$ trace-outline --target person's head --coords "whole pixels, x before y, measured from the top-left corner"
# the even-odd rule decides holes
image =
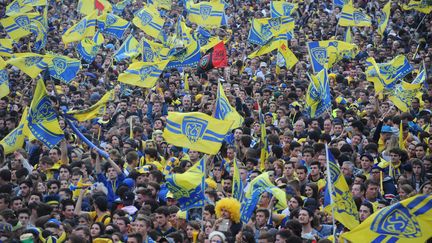
[[[286,162],[284,166],[284,176],[288,178],[292,178],[294,174],[294,163],[290,162]]]
[[[367,180],[366,187],[365,198],[370,201],[375,201],[378,196],[378,194],[380,186],[378,182],[373,181],[369,180],[368,182]]]
[[[33,184],[31,180],[24,180],[26,181],[22,181],[19,185],[20,189],[20,192],[21,196],[25,198],[29,196],[31,192],[31,187],[32,189]]]
[[[120,231],[122,234],[126,234],[128,231],[130,224],[130,219],[128,217],[124,216],[123,217],[119,217],[114,223],[119,227]]]
[[[210,234],[208,238],[210,242],[211,243],[225,243],[226,241],[226,237],[222,232],[218,231],[214,231],[211,233]]]
[[[168,222],[168,218],[169,214],[168,208],[164,206],[160,207],[155,210],[155,215],[156,221],[159,226],[159,227],[164,228]]]
[[[105,225],[103,223],[99,222],[94,222],[91,226],[90,228],[90,232],[91,236],[93,239],[97,238],[103,234],[104,234]]]
[[[216,213],[216,217],[219,218],[229,219],[237,223],[240,221],[240,206],[241,208],[240,202],[233,198],[224,198],[216,202],[216,205],[215,209]]]
[[[52,148],[49,152],[49,156],[51,160],[55,163],[60,160],[61,152],[61,150],[57,147]]]
[[[77,226],[72,232],[72,233],[85,239],[87,242],[91,242],[91,238],[92,239],[90,230],[88,226]]]
[[[304,226],[309,225],[307,226],[311,226],[313,219],[313,213],[310,209],[306,208],[301,208],[299,211],[298,219],[301,225],[302,224]]]
[[[197,221],[191,221],[187,223],[186,230],[186,234],[188,239],[192,239],[193,237],[193,233],[194,231],[199,233],[200,231],[201,226],[199,222]]]
[[[74,213],[75,205],[74,201],[69,199],[64,199],[66,200],[61,201],[62,207],[62,212],[63,216],[67,219],[73,219],[74,217]]]
[[[298,177],[299,181],[303,181],[306,180],[307,176],[307,167],[302,165],[300,166],[296,169],[297,179]]]
[[[11,199],[11,206],[10,208],[15,211],[17,211],[22,208],[23,208],[23,201],[22,197],[18,196],[16,196]]]
[[[16,214],[18,218],[18,219],[22,226],[26,227],[28,225],[30,218],[31,214],[30,210],[26,208],[22,208],[17,211]]]
[[[299,196],[293,196],[293,198],[292,196],[288,202],[288,204],[290,211],[291,211],[300,207],[303,205],[303,199]]]
[[[416,158],[421,159],[423,159],[426,154],[427,148],[428,147],[427,144],[423,143],[420,143],[415,146],[415,150]]]
[[[311,163],[310,168],[310,175],[313,176],[319,176],[320,174],[320,163],[317,161],[315,161]]]
[[[94,200],[93,205],[95,209],[100,211],[101,212],[106,212],[108,209],[108,201],[106,196],[97,196]]]
[[[373,205],[369,202],[366,201],[362,203],[359,210],[359,216],[360,222],[362,222],[368,218],[372,213],[373,215],[374,210],[373,209]]]
[[[132,233],[134,234],[128,234],[127,238],[127,242],[125,243],[139,243],[143,242],[143,236],[141,234],[137,233]]]
[[[260,208],[256,210],[255,219],[256,219],[256,223],[258,227],[259,228],[264,227],[267,223],[268,219],[270,215],[268,210],[264,208]]]
[[[53,195],[58,194],[58,193],[60,189],[60,181],[53,179],[47,182],[48,193],[49,195]]]
[[[150,219],[146,217],[140,217],[142,216],[138,217],[137,217],[132,225],[134,232],[138,232],[144,237],[146,236],[149,228],[150,228],[151,224],[151,223]]]
[[[353,184],[352,187],[351,192],[354,198],[355,197],[360,198],[364,197],[364,194],[366,189],[364,185],[365,184]]]
[[[5,209],[9,207],[10,203],[10,195],[7,193],[0,193],[0,212]]]

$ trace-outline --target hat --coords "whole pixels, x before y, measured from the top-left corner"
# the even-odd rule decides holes
[[[175,199],[173,193],[169,191],[166,196],[167,200],[168,198]]]
[[[209,239],[211,240],[214,236],[219,236],[222,240],[222,242],[225,242],[226,241],[226,237],[225,236],[222,232],[218,231],[214,231],[212,232],[211,232],[208,238]]]
[[[271,112],[267,112],[266,114],[265,112],[265,116],[268,116],[273,117],[273,114]]]
[[[267,67],[267,63],[263,62],[261,62],[260,65],[260,67]]]
[[[122,183],[124,185],[128,186],[129,188],[133,188],[135,183],[134,184],[134,180],[131,178],[125,178]]]
[[[164,133],[160,130],[155,130],[152,134],[152,136],[158,135],[162,135]]]
[[[381,133],[392,133],[393,132],[391,127],[387,125],[384,125],[381,129]]]
[[[187,212],[185,211],[180,210],[176,213],[176,217],[179,219],[183,219],[186,220],[187,216]]]

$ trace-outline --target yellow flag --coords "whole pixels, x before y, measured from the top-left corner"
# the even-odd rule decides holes
[[[13,40],[11,39],[0,39],[0,56],[11,57],[13,52]]]
[[[190,21],[204,27],[209,28],[217,28],[221,26],[222,20],[224,16],[224,6],[221,2],[217,1],[210,2],[202,2],[195,4],[192,3],[188,5],[187,12],[188,10],[188,17]]]
[[[68,111],[67,114],[72,116],[77,120],[81,122],[102,116],[105,111],[106,107],[106,104],[114,99],[114,90],[109,90],[111,91],[106,92],[100,100],[89,108],[82,110],[78,110]]]
[[[371,18],[367,15],[360,9],[354,8],[354,7],[351,2],[350,4],[345,4],[342,9],[339,20],[339,25],[342,26],[350,26],[363,27],[367,27],[371,26]]]
[[[197,112],[186,113],[172,112],[168,112],[167,124],[163,132],[163,136],[167,142],[177,146],[180,146],[208,154],[217,154],[227,133],[232,125],[232,121],[219,120],[203,113]]]
[[[397,84],[394,88],[390,90],[388,99],[389,98],[395,105],[395,106],[403,112],[408,112],[410,109],[412,102],[412,101],[416,96],[420,89],[421,89],[422,85],[421,83],[415,83],[415,84],[402,81],[401,83]]]
[[[389,2],[385,4],[384,8],[382,9],[380,18],[379,18],[377,31],[382,37],[387,27],[390,15],[391,5],[391,1],[389,1]]]
[[[0,99],[4,97],[9,94],[10,91],[9,86],[9,77],[7,69],[5,68],[6,66],[6,62],[0,56]]]
[[[244,119],[236,110],[236,109],[232,107],[228,99],[225,94],[221,83],[218,84],[218,89],[215,107],[215,111],[214,116],[215,118],[220,120],[231,121],[232,123],[230,130],[231,128],[231,130],[242,126]]]
[[[287,41],[285,40],[279,40],[278,46],[277,65],[280,69],[280,67],[285,67],[288,69],[290,69],[295,66],[295,65],[298,61],[297,57],[294,54],[288,47],[287,45]]]
[[[17,67],[22,71],[32,78],[36,78],[41,71],[47,68],[48,64],[44,61],[44,56],[39,54],[33,53],[17,53],[14,58],[12,58],[6,62],[9,64]]]
[[[18,0],[13,0],[6,8],[6,12],[5,12],[7,16],[10,16],[22,13],[26,13],[32,11],[33,9],[31,5],[21,3],[24,1]]]
[[[200,47],[200,52],[205,53],[219,43],[220,43],[220,39],[217,37],[210,37],[210,38],[206,44]]]
[[[22,13],[15,15],[0,20],[0,22],[7,33],[13,40],[17,40],[23,37],[28,35],[31,34],[31,26],[32,20],[40,15],[36,13]]]
[[[432,5],[426,1],[424,0],[410,0],[408,4],[403,4],[402,7],[405,10],[411,10],[413,9],[422,13],[427,14],[431,13],[432,11]]]
[[[401,119],[399,129],[399,139],[398,137],[399,148],[403,150],[406,150],[405,145],[403,133],[403,123]]]
[[[78,5],[78,10],[81,14],[85,15],[89,15],[96,11],[98,15],[100,15],[107,12],[111,12],[112,10],[112,6],[110,2],[106,0],[79,0]]]
[[[80,20],[80,21],[70,28],[63,34],[62,39],[65,45],[71,42],[73,42],[79,41],[87,37],[93,37],[95,34],[95,30],[97,13],[98,12],[94,11],[92,13],[85,17]]]
[[[150,88],[154,87],[158,79],[168,62],[168,60],[164,61],[158,62],[153,63],[139,62],[132,63],[125,72],[120,74],[117,81],[128,84],[146,88]]]
[[[3,147],[4,148],[4,152],[6,155],[12,153],[17,150],[23,147],[24,142],[26,135],[26,130],[28,130],[27,125],[27,121],[28,107],[26,107],[22,115],[20,122],[16,128],[12,130],[9,134],[0,141],[0,143]]]
[[[153,5],[146,5],[146,6],[135,14],[135,16],[132,21],[134,25],[135,25],[143,31],[149,36],[158,37],[163,27],[164,23],[164,19],[160,17],[159,12]]]

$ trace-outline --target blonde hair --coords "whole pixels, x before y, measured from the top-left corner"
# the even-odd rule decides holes
[[[241,205],[239,201],[233,198],[224,198],[216,202],[215,210],[217,218],[220,218],[222,215],[222,209],[224,209],[230,212],[230,217],[233,222],[238,223],[240,222],[240,211]]]

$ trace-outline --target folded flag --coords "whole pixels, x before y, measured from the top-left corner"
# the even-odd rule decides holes
[[[327,69],[323,69],[316,75],[309,75],[310,81],[311,81],[308,88],[306,95],[306,103],[310,112],[310,115],[312,118],[321,116],[323,114],[332,107],[331,101],[330,86],[328,78],[328,73]]]
[[[120,74],[117,81],[124,83],[145,88],[153,88],[155,85],[161,74],[169,61],[164,61],[151,63],[147,62],[135,62],[131,64],[125,72]]]
[[[387,27],[390,15],[391,7],[391,1],[387,2],[380,13],[380,16],[378,20],[378,26],[377,31],[382,37]]]
[[[67,114],[75,119],[80,122],[90,120],[99,117],[103,116],[105,112],[107,103],[114,100],[115,97],[114,90],[109,90],[111,91],[106,92],[99,101],[90,107],[86,109],[82,110],[76,110],[68,111]]]
[[[244,119],[236,110],[236,109],[232,107],[228,99],[225,94],[221,83],[218,83],[218,87],[214,116],[215,118],[220,120],[231,121],[232,123],[230,130],[240,127],[243,125]]]

